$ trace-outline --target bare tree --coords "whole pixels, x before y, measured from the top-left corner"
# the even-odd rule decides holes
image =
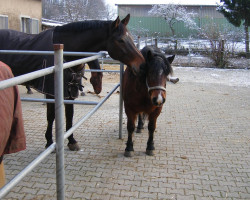
[[[105,17],[106,8],[104,2],[104,0],[79,0],[61,1],[61,3],[53,3],[52,4],[50,0],[43,0],[43,16],[46,18],[64,22],[69,22],[80,21],[88,19],[104,19]]]
[[[106,9],[104,11],[104,18],[107,20],[114,20],[117,16],[116,11],[113,7],[108,4],[106,4]]]
[[[150,16],[151,15],[159,17],[163,17],[166,22],[169,26],[171,30],[173,38],[174,37],[176,37],[176,34],[174,26],[177,22],[184,22],[184,25],[189,28],[192,29],[196,29],[198,28],[193,18],[196,14],[192,12],[187,12],[186,8],[178,4],[160,4],[158,5],[154,5],[150,11],[148,12]],[[177,50],[178,41],[175,38],[175,50]]]
[[[193,18],[196,14],[192,12],[187,12],[187,10],[182,6],[178,4],[160,4],[158,5],[154,5],[150,11],[148,12],[150,16],[151,15],[159,17],[163,17],[166,22],[169,26],[171,30],[173,36],[175,36],[175,30],[174,25],[178,22],[184,22],[184,25],[189,28],[193,29],[197,29],[197,26]]]
[[[232,35],[228,33],[227,29],[225,27],[224,31],[221,31],[219,25],[214,23],[210,23],[210,24],[202,29],[201,30],[201,36],[206,39],[208,40],[208,44],[204,43],[204,47],[208,55],[213,61],[216,67],[223,68],[225,68],[228,64],[228,60],[232,54],[230,51],[229,39],[233,36]]]

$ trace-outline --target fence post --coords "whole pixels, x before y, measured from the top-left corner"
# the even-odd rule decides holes
[[[63,101],[64,97],[63,90],[63,51],[64,45],[62,44],[54,44],[54,56],[55,74],[54,79],[55,93],[55,118],[56,140],[56,173],[57,195],[57,199],[60,200],[64,200],[65,196],[65,187],[64,189],[65,183],[64,160],[64,134],[63,130],[64,126],[63,127],[64,117],[63,108],[64,106]]]
[[[122,95],[123,91],[122,89],[123,85],[123,78],[124,68],[124,64],[122,63],[120,63],[120,90],[119,105],[119,139],[122,139],[122,130],[123,114],[123,99]]]
[[[156,37],[155,40],[155,47],[158,47],[158,42]]]
[[[222,40],[219,40],[219,52],[220,58],[219,56],[220,62],[219,64],[221,69],[222,66],[223,68],[225,64],[224,63],[224,54],[225,56],[224,52],[225,54],[224,50],[224,46],[225,42],[223,38]]]
[[[138,39],[137,48],[140,49],[140,36],[138,36]]]

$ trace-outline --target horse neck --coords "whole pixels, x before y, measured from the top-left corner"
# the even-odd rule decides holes
[[[144,74],[134,75],[133,71],[129,68],[125,69],[129,71],[127,78],[129,79],[127,80],[130,84],[131,82],[131,89],[135,91],[136,93],[139,92],[140,92],[141,95],[148,96],[148,92],[146,82],[146,75]]]
[[[109,27],[105,25],[101,28],[95,29],[95,31],[91,30],[89,30],[78,32],[57,33],[57,37],[60,39],[54,38],[54,42],[55,41],[59,40],[59,42],[64,44],[64,51],[70,51],[87,52],[91,52],[106,51],[107,49],[107,42],[109,35]]]

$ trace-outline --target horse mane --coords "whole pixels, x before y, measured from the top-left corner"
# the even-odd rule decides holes
[[[97,29],[102,28],[112,23],[112,21],[93,20],[85,20],[87,21],[82,21],[69,23],[65,25],[61,26],[57,26],[55,29],[55,32],[81,32],[83,31]]]
[[[173,73],[173,69],[171,65],[166,57],[164,53],[162,53],[160,49],[158,47],[152,46],[147,46],[145,47],[141,50],[142,54],[143,55],[145,59],[147,59],[146,57],[148,52],[151,51],[151,53],[152,53],[154,57],[158,57],[162,58],[165,64],[166,64],[166,68],[164,68],[164,72],[168,75]],[[144,66],[141,66],[142,71],[143,69],[144,67],[144,71],[147,64],[144,64]]]
[[[166,57],[163,53],[159,52],[154,52],[154,56],[158,56],[161,57],[166,65],[166,68],[164,70],[167,75],[172,74],[173,73],[173,69],[171,65]]]

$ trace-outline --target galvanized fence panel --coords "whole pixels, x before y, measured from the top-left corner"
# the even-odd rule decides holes
[[[0,199],[2,198],[30,172],[45,159],[49,155],[56,149],[56,159],[57,199],[61,200],[65,198],[65,191],[64,184],[65,186],[64,167],[64,140],[68,138],[79,126],[96,112],[102,105],[115,91],[120,85],[120,89],[121,88],[123,73],[123,64],[120,65],[120,71],[116,70],[92,70],[98,72],[120,72],[120,83],[115,86],[108,94],[105,98],[98,103],[96,102],[74,101],[64,100],[63,95],[63,69],[69,68],[74,66],[94,60],[105,56],[104,52],[95,53],[89,52],[63,52],[63,45],[54,45],[55,51],[26,51],[4,50],[0,50],[0,53],[19,54],[47,55],[54,55],[55,65],[51,67],[33,72],[6,80],[0,82],[0,90],[29,81],[33,79],[38,78],[55,72],[55,100],[41,99],[31,99],[27,98],[22,100],[27,101],[32,101],[55,102],[55,106],[56,134],[56,141],[51,145],[35,159],[17,175],[8,183],[0,189]],[[63,103],[74,103],[90,105],[96,105],[92,110],[83,117],[70,129],[63,135],[63,127],[64,123],[63,116]],[[120,96],[119,123],[119,138],[122,138],[122,119],[123,107],[122,92],[120,92]],[[63,64],[63,55],[88,56],[90,57],[77,60]]]

